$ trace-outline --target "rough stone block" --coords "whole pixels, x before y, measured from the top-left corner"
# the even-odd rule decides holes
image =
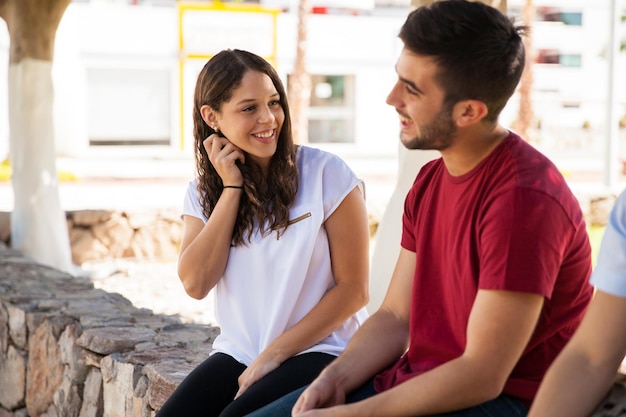
[[[7,350],[6,356],[0,355],[0,387],[0,405],[5,408],[10,410],[25,406],[26,373],[26,360],[22,354],[13,346],[9,346]]]
[[[73,382],[81,385],[86,378],[88,367],[86,363],[87,351],[79,346],[76,341],[80,335],[80,326],[74,323],[65,329],[61,335],[59,342],[62,363],[65,365],[65,373]]]
[[[80,265],[87,261],[95,259],[101,259],[109,257],[108,247],[106,246],[96,238],[90,230],[86,229],[72,228],[69,232],[71,248],[72,250],[72,260],[75,264]]]
[[[7,305],[7,310],[9,318],[9,332],[12,340],[15,345],[22,349],[26,349],[27,345],[27,336],[26,317],[26,313],[23,309],[15,307],[11,305]]]
[[[141,367],[136,365],[125,362],[121,355],[116,354],[105,357],[101,362],[101,368],[103,383],[103,400],[105,413],[104,417],[122,417],[132,415],[133,405],[133,397],[134,388],[141,375]]]
[[[29,417],[27,410],[25,408],[13,411],[10,411],[0,407],[0,417]]]
[[[97,224],[105,222],[112,218],[114,216],[114,212],[109,210],[81,210],[77,211],[71,211],[66,214],[67,218],[71,221],[73,225],[77,226],[90,227]]]
[[[49,407],[53,404],[53,398],[54,394],[61,385],[63,378],[63,366],[61,360],[61,355],[58,343],[58,330],[53,323],[49,321],[44,321],[29,339],[29,350],[27,370],[26,405],[28,411],[31,416],[39,416],[47,411]]]
[[[143,372],[147,375],[150,380],[150,385],[148,391],[148,399],[150,407],[154,410],[158,411],[182,381],[196,366],[192,364],[166,362],[160,363],[151,363],[145,366]]]
[[[94,352],[105,355],[117,352],[123,352],[132,350],[138,343],[146,342],[151,340],[156,336],[156,332],[150,329],[144,328],[122,327],[115,328],[113,327],[99,328],[88,329],[84,331],[77,341],[79,345]]]
[[[117,214],[104,223],[92,226],[92,231],[93,235],[108,248],[109,256],[116,258],[121,257],[125,251],[135,232],[129,223],[128,219],[122,215]]]
[[[80,411],[79,417],[99,417],[103,415],[103,402],[102,379],[102,375],[100,370],[96,368],[91,368],[86,378],[83,393],[83,400]]]
[[[614,205],[616,199],[616,195],[610,195],[606,196],[602,196],[591,198],[590,202],[590,206],[589,219],[590,225],[597,226],[604,226],[607,224],[610,212]]]
[[[9,329],[8,320],[9,322],[8,314],[3,303],[0,303],[0,357],[6,353],[9,342]]]
[[[61,411],[58,413],[65,417],[78,417],[82,404],[82,400],[77,383],[74,381],[66,374],[60,387],[54,394],[54,409]]]

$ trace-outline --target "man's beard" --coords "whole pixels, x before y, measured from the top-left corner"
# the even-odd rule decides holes
[[[447,106],[443,110],[436,114],[431,122],[427,125],[421,128],[418,134],[412,138],[406,141],[402,141],[404,146],[408,149],[417,150],[436,150],[440,151],[445,149],[452,145],[456,136],[456,127],[452,119],[452,106]]]

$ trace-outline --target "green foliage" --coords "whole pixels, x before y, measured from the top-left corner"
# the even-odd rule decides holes
[[[600,248],[602,238],[604,234],[605,228],[604,226],[588,226],[588,232],[592,249],[592,263],[595,268],[598,252]]]
[[[11,176],[11,172],[10,161],[6,159],[0,162],[0,181],[7,181],[9,180]]]

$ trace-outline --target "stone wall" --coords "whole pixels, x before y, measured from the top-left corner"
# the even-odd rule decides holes
[[[96,289],[88,278],[72,276],[36,263],[4,245],[10,241],[10,213],[0,212],[0,417],[152,417],[187,373],[207,357],[219,329],[209,325],[183,324],[178,318],[156,315],[148,310],[137,308],[120,295]],[[159,212],[138,214],[100,210],[86,210],[67,213],[73,261],[79,265],[88,260],[125,257],[155,259],[176,258],[182,234],[182,223],[177,213]],[[582,200],[582,207],[589,224],[604,225],[616,196],[601,196]],[[370,217],[371,234],[375,234],[377,221]]]
[[[80,265],[86,261],[93,260],[123,258],[174,260],[178,257],[178,250],[182,236],[182,222],[179,212],[162,210],[157,210],[150,212],[137,212],[102,210],[66,211],[66,216],[72,253],[73,264]],[[0,242],[10,244],[10,212],[0,212]]]
[[[148,310],[136,308],[122,296],[95,289],[88,278],[75,277],[36,263],[9,249],[0,242],[0,417],[61,417],[152,417],[185,375],[207,357],[218,329],[208,325],[183,324],[177,318],[156,315]]]

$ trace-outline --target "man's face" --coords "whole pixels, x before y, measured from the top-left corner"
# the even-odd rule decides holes
[[[407,149],[423,149],[444,150],[453,144],[456,134],[456,127],[452,118],[452,106],[444,106],[445,92],[434,82],[438,67],[432,58],[415,54],[404,47],[396,64],[398,80],[387,98],[387,103],[395,108],[400,117],[400,140]]]

